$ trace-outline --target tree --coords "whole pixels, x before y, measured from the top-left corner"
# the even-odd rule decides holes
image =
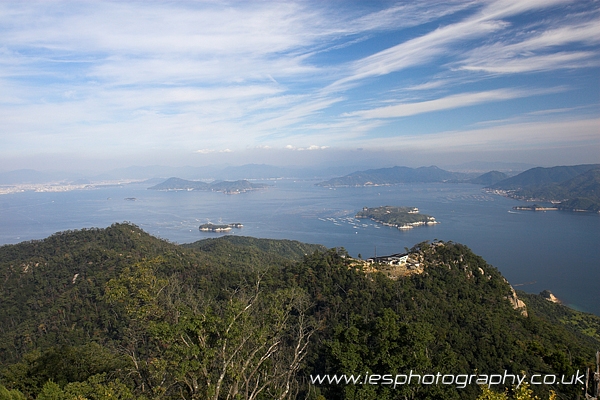
[[[20,391],[16,390],[9,390],[5,387],[1,385],[0,386],[0,400],[26,400],[26,398]]]
[[[185,284],[175,275],[163,279],[156,275],[162,261],[160,258],[142,262],[124,270],[120,277],[108,282],[106,296],[109,302],[129,316],[128,340],[123,346],[123,351],[131,359],[132,371],[139,393],[154,398],[164,398],[175,394],[186,399],[213,399],[228,398],[257,399],[262,395],[274,399],[293,399],[297,391],[296,374],[307,353],[307,348],[317,325],[306,314],[311,305],[304,291],[297,287],[268,291],[262,289],[260,276],[251,284],[246,283],[222,292],[218,298],[210,298],[198,288]]]
[[[532,390],[527,382],[523,382],[520,386],[512,388],[512,395],[510,398],[510,400],[540,400],[540,398],[534,395]],[[506,392],[499,393],[492,390],[488,387],[484,385],[481,386],[482,394],[476,400],[509,400],[509,398]],[[550,391],[549,400],[556,400],[557,396],[554,391]]]
[[[481,386],[482,392],[482,394],[476,399],[479,400],[508,400],[508,398],[506,392],[496,392],[491,390],[488,386],[483,385]]]
[[[67,400],[67,397],[58,384],[52,381],[48,381],[43,387],[41,392],[38,395],[36,399],[39,400]]]

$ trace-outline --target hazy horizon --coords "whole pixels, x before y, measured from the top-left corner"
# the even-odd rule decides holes
[[[472,161],[516,162],[542,166],[600,163],[600,8],[595,1],[536,0],[453,1],[315,2],[69,2],[1,2],[0,9],[2,44],[0,50],[0,172],[22,169],[103,171],[135,165],[189,166],[263,164],[298,167],[348,165],[377,167],[394,166],[455,165]]]

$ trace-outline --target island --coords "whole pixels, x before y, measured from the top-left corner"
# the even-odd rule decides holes
[[[221,232],[225,232],[229,231],[233,228],[237,228],[238,229],[243,227],[243,224],[239,223],[221,224],[217,224],[208,223],[200,225],[199,229],[200,231]]]
[[[534,204],[535,205],[527,206],[517,206],[513,207],[514,210],[518,210],[537,211],[552,211],[560,209],[557,207],[547,207]]]
[[[220,192],[227,194],[237,194],[244,193],[249,191],[267,188],[270,185],[255,183],[251,183],[246,180],[230,181],[217,181],[210,183],[199,181],[191,181],[178,178],[170,178],[165,181],[154,186],[148,188],[149,190],[170,191],[195,191],[193,190]]]
[[[380,207],[372,208],[364,207],[361,211],[356,214],[355,219],[368,218],[384,225],[396,227],[401,230],[411,229],[417,226],[432,225],[439,223],[432,215],[420,214],[418,208],[414,207],[404,207],[382,206]]]

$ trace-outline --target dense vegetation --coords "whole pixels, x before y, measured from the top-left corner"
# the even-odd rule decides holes
[[[316,374],[338,374],[455,373],[488,372],[571,374],[590,365],[600,342],[596,335],[600,326],[599,318],[565,309],[534,296],[522,296],[528,306],[529,318],[514,310],[508,300],[512,290],[497,270],[462,245],[451,243],[419,244],[412,249],[426,264],[425,273],[395,280],[376,273],[365,274],[343,249],[329,249],[295,242],[233,237],[210,239],[181,247],[155,238],[128,224],[117,224],[108,228],[59,233],[44,240],[0,247],[0,384],[0,398],[77,399],[240,399],[308,398],[320,399],[476,399],[482,390],[474,384],[462,389],[447,385],[405,385],[401,387],[329,384],[311,385],[309,377]],[[574,386],[553,386],[563,399],[574,399],[581,389]],[[549,386],[534,388],[547,398]]]
[[[382,206],[381,207],[371,208],[364,208],[356,214],[355,218],[369,218],[377,222],[388,225],[401,227],[413,224],[418,224],[435,223],[435,218],[429,215],[418,213],[418,209],[411,207],[404,207]]]
[[[513,195],[522,198],[532,198],[550,201],[560,201],[558,208],[566,210],[582,210],[596,212],[600,211],[600,168],[595,168],[564,182],[526,188],[515,191]]]
[[[600,212],[600,168],[596,165],[581,165],[570,167],[557,167],[545,169],[534,169],[535,174],[528,175],[524,172],[519,180],[513,181],[513,178],[518,178],[520,175],[507,179],[491,187],[512,188],[508,193],[511,197],[528,200],[533,199],[540,201],[548,201],[561,202],[556,206],[560,209],[596,212]],[[583,169],[584,173],[576,174]],[[571,178],[564,179],[567,175]]]

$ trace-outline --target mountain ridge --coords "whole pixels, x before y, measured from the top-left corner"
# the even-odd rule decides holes
[[[586,172],[591,169],[600,168],[600,164],[582,164],[571,166],[557,166],[548,168],[540,167],[536,167],[523,172],[519,174],[496,183],[490,186],[489,189],[510,190],[515,190],[533,186],[537,186],[554,183],[560,183],[566,181]]]
[[[570,211],[600,212],[600,164],[583,165],[562,167],[554,167],[550,169],[541,169],[537,168],[488,186],[488,189],[513,198],[529,201],[543,201],[555,203],[558,209]]]
[[[355,187],[360,186],[387,185],[403,183],[424,183],[443,182],[453,180],[462,180],[469,176],[468,174],[451,172],[441,169],[435,166],[413,168],[402,166],[396,166],[388,168],[373,169],[362,171],[357,171],[342,177],[335,178],[315,184],[318,186],[327,187],[346,186]]]

